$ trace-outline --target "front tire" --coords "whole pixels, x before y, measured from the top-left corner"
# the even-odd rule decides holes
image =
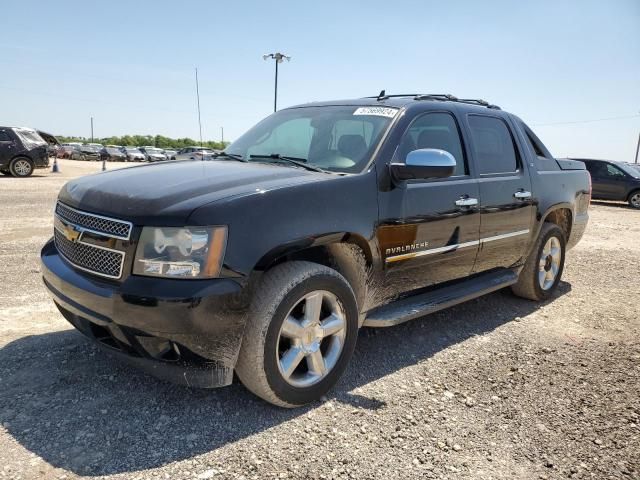
[[[629,194],[628,202],[630,206],[631,207],[635,209],[640,209],[640,190],[636,190],[636,191],[631,192],[630,196]]]
[[[22,178],[30,176],[34,170],[34,165],[33,161],[28,158],[24,157],[17,157],[11,161],[9,170],[14,177],[22,177]]]
[[[333,269],[312,262],[295,261],[279,265],[265,273],[251,303],[243,341],[235,370],[244,385],[253,393],[274,405],[291,408],[318,400],[334,386],[344,371],[354,351],[358,332],[358,309],[354,292],[345,278]]]
[[[560,281],[564,266],[566,246],[566,241],[563,231],[554,223],[544,223],[542,227],[538,238],[518,278],[518,282],[511,287],[514,294],[521,297],[537,301],[546,300],[552,295]]]

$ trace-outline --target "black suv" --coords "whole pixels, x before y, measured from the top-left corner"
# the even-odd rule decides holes
[[[607,160],[585,159],[575,159],[584,162],[591,176],[592,186],[592,198],[597,199],[623,201],[627,202],[633,208],[640,209],[640,170],[626,163]]]
[[[581,162],[554,159],[533,132],[517,117],[484,102],[439,95],[381,96],[372,98],[308,104],[278,111],[255,126],[212,160],[173,161],[101,173],[72,180],[61,190],[55,210],[53,238],[41,249],[44,282],[62,314],[77,329],[117,355],[158,376],[192,386],[213,387],[231,384],[234,370],[247,388],[273,404],[291,407],[319,399],[337,381],[352,356],[360,327],[389,327],[508,286],[518,295],[533,300],[549,299],[561,278],[566,251],[580,240],[588,220],[589,176]]]
[[[49,155],[48,144],[34,129],[19,127],[0,127],[0,172],[5,175],[12,175],[16,177],[27,177],[31,175],[35,168],[45,168],[49,166]]]

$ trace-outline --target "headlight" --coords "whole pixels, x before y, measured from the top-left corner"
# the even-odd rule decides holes
[[[134,262],[133,273],[139,275],[172,278],[184,278],[197,279],[218,277],[223,260],[227,236],[227,226],[218,226],[216,227],[186,227],[182,228],[168,227],[144,227],[137,248]]]

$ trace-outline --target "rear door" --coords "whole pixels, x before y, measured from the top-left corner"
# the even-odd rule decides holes
[[[0,166],[4,167],[8,167],[9,162],[16,152],[16,147],[11,132],[6,129],[0,128]]]
[[[477,181],[470,173],[466,153],[461,142],[460,129],[456,119],[451,112],[435,111],[418,115],[407,128],[396,151],[394,162],[404,162],[409,151],[424,148],[433,148],[445,150],[452,154],[458,164],[452,177],[443,179],[411,180],[388,191],[379,191],[380,219],[377,235],[385,265],[386,278],[385,293],[391,295],[467,276],[471,271],[477,253],[480,218],[478,207],[479,190]]]
[[[602,161],[591,162],[593,171],[592,175],[593,193],[594,197],[615,200],[624,200],[626,195],[628,176],[619,168],[613,164]]]
[[[508,119],[498,114],[474,114],[467,115],[466,123],[469,133],[474,164],[479,175],[480,211],[480,245],[473,271],[480,272],[501,267],[510,267],[521,261],[526,253],[535,208],[527,166],[517,147]]]

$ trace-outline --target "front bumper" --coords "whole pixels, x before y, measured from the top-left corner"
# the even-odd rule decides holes
[[[156,376],[169,381],[195,387],[211,388],[230,384],[242,338],[246,316],[245,291],[240,284],[231,279],[189,280],[158,279],[131,275],[122,283],[111,282],[78,272],[59,255],[51,239],[41,250],[43,280],[55,303],[63,315],[76,329],[119,357]]]

